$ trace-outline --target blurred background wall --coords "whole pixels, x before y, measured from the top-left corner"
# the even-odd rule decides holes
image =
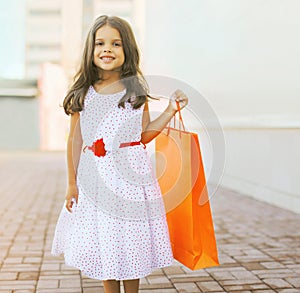
[[[173,76],[183,80],[198,89],[213,107],[222,125],[225,137],[226,155],[226,165],[222,185],[265,201],[300,212],[300,186],[299,173],[300,154],[299,149],[300,144],[300,40],[296,37],[300,27],[300,2],[296,0],[279,1],[254,0],[204,1],[191,0],[183,2],[179,0],[146,1],[145,66],[149,74],[159,73]]]
[[[299,174],[300,118],[300,86],[299,79],[300,57],[300,42],[297,36],[300,29],[300,2],[296,0],[211,0],[189,0],[184,2],[177,0],[13,0],[0,3],[0,28],[2,43],[0,50],[0,128],[1,132],[0,149],[8,151],[19,150],[65,150],[68,131],[68,118],[61,107],[65,91],[78,65],[84,39],[88,28],[95,17],[102,14],[117,15],[126,19],[131,23],[141,50],[142,67],[144,74],[165,75],[179,79],[198,90],[212,107],[223,128],[225,143],[226,164],[221,184],[245,194],[295,211],[300,212]],[[212,164],[209,157],[203,153],[206,165]]]

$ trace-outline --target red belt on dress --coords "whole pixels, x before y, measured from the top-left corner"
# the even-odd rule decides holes
[[[85,149],[88,148],[88,149],[93,151],[95,155],[99,157],[101,156],[105,156],[106,152],[105,147],[105,143],[103,142],[103,138],[102,138],[95,141],[92,146],[86,146],[83,148],[83,152],[85,152]],[[146,145],[140,141],[136,141],[134,142],[130,142],[120,143],[119,149],[120,148],[121,148],[129,146],[139,145],[142,144],[146,149]]]

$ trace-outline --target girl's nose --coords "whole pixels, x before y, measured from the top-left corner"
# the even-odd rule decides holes
[[[111,52],[111,49],[106,48],[105,47],[104,52]]]

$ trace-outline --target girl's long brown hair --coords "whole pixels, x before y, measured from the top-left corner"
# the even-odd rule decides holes
[[[83,110],[84,98],[90,85],[102,80],[102,70],[96,67],[93,62],[93,54],[95,43],[95,34],[98,29],[107,24],[119,31],[122,41],[125,58],[124,64],[122,66],[120,74],[120,78],[126,88],[126,94],[120,99],[118,106],[125,107],[125,102],[129,101],[134,109],[137,109],[143,105],[148,97],[152,97],[148,95],[149,89],[146,81],[139,67],[140,56],[133,32],[127,21],[115,16],[102,15],[96,19],[87,35],[80,67],[74,77],[74,82],[64,98],[63,105],[65,112],[67,115]],[[133,95],[136,97],[133,101],[129,98]]]

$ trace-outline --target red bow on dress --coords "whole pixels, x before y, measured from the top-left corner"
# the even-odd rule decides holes
[[[96,140],[97,141],[93,142],[93,145],[91,146],[87,146],[88,149],[93,151],[95,155],[99,157],[101,156],[105,156],[106,152],[105,147],[105,145],[103,141],[103,138],[100,139]]]

